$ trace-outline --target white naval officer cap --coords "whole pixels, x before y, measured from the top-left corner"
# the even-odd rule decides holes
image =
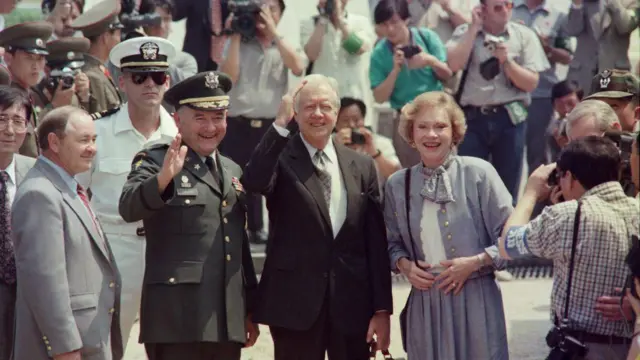
[[[109,59],[111,63],[123,71],[134,72],[162,72],[167,71],[169,65],[174,59],[176,55],[176,50],[172,43],[164,38],[156,37],[143,36],[129,39],[122,42],[115,46],[110,52]]]

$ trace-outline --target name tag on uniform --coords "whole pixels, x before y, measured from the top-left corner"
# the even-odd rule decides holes
[[[176,189],[176,194],[179,196],[197,196],[198,194],[198,190],[195,188],[180,188]]]

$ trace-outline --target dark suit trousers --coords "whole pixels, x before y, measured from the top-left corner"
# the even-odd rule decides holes
[[[275,119],[253,119],[240,116],[238,117],[229,117],[227,120],[227,132],[225,137],[219,146],[221,154],[230,158],[242,168],[246,166],[250,159],[254,149],[257,147],[265,133],[269,130]],[[262,230],[264,225],[263,218],[262,195],[253,193],[247,193],[247,227],[249,231],[258,231]]]
[[[324,360],[326,351],[329,360],[369,360],[369,346],[366,342],[366,334],[356,335],[346,335],[342,333],[340,327],[331,324],[328,308],[328,300],[326,300],[316,321],[309,330],[300,331],[271,326],[270,330],[274,345],[274,360]]]
[[[14,335],[15,307],[16,297],[16,284],[8,285],[0,281],[0,360],[6,360],[10,359],[13,347]]]
[[[232,342],[217,343],[207,342],[195,342],[193,343],[145,343],[145,349],[149,360],[239,360],[241,356],[241,351],[243,344]]]

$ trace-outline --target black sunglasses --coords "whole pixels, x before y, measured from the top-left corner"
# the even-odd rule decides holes
[[[150,76],[156,85],[162,85],[166,82],[168,75],[164,72],[146,72],[144,73],[132,73],[131,78],[134,84],[139,85],[143,84]]]

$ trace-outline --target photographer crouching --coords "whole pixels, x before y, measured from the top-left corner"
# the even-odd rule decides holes
[[[229,35],[225,48],[219,70],[229,75],[234,85],[229,95],[232,106],[228,111],[227,134],[220,146],[220,151],[242,167],[248,163],[252,153],[274,121],[282,98],[289,91],[288,70],[299,77],[304,71],[304,60],[301,49],[293,46],[278,33],[277,26],[285,9],[284,0],[237,0],[229,3],[230,14],[225,23],[224,33]],[[255,194],[247,194],[248,219],[247,226],[252,241],[259,243],[266,242],[267,234],[263,231],[262,196]]]
[[[548,359],[622,360],[626,358],[630,342],[630,323],[632,316],[627,298],[622,302],[622,290],[630,272],[624,260],[631,247],[631,237],[640,233],[640,210],[635,200],[626,196],[618,180],[621,166],[620,152],[614,143],[606,137],[588,136],[571,142],[562,150],[557,163],[541,166],[530,176],[523,195],[506,224],[499,242],[501,255],[507,259],[535,256],[554,260],[554,283],[551,298],[552,318],[554,326],[547,336],[547,342],[551,349]],[[546,199],[551,192],[550,179],[558,182],[565,201],[546,208],[536,219],[529,221],[536,201]]]

